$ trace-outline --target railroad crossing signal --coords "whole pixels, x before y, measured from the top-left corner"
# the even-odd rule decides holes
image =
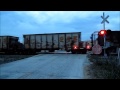
[[[107,30],[106,32],[106,30],[101,30],[98,34],[103,36],[106,35]]]
[[[109,16],[108,14],[106,18],[104,13],[103,11],[103,16],[100,17],[104,20],[100,23],[103,24],[103,30],[105,30],[105,22],[109,23],[107,20],[107,19]],[[104,31],[103,31],[100,33],[104,35],[104,48],[106,44],[105,45],[106,41],[105,39],[106,39],[105,35],[106,36],[104,33]],[[105,48],[104,50],[104,57],[105,55]]]
[[[108,14],[106,18],[103,11],[103,16],[100,17],[104,20],[100,23],[102,24],[106,22],[109,23],[109,21],[107,21],[107,19],[109,16]]]

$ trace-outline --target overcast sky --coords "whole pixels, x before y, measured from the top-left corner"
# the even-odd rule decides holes
[[[101,15],[103,15],[103,11],[1,11],[0,14],[0,35],[9,35],[21,37],[20,38],[21,43],[23,39],[23,34],[30,34],[53,33],[70,32],[81,32],[82,36],[82,40],[90,40],[90,36],[94,31],[98,31],[102,29],[103,29],[103,24],[101,24],[102,20]],[[106,23],[106,29],[116,30],[120,30],[120,11],[105,11],[105,16],[109,15],[110,17],[108,18],[109,24]]]

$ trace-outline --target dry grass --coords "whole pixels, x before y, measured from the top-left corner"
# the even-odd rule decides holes
[[[0,55],[0,64],[6,63],[14,61],[19,60],[33,56],[34,55]]]
[[[94,75],[94,78],[97,79],[120,79],[120,66],[117,66],[118,61],[117,61],[116,57],[103,58],[100,56],[90,56],[89,59],[93,64],[90,66],[92,67],[90,67],[92,71],[92,75]]]

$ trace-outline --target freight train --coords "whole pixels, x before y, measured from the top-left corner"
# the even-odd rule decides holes
[[[41,34],[29,34],[23,35],[23,39],[24,43],[20,43],[19,41],[19,37],[11,36],[0,36],[0,52],[6,53],[8,54],[12,53],[25,54],[35,54],[37,52],[41,52],[41,50],[48,50],[50,52],[54,52],[55,50],[59,50],[61,49],[66,51],[69,52],[71,51],[73,54],[78,53],[83,53],[85,54],[87,50],[86,46],[87,44],[87,42],[81,41],[81,32],[75,32],[71,33],[53,33],[49,34],[51,33]]]
[[[12,54],[17,52],[18,53],[23,53],[24,49],[24,45],[23,44],[19,42],[19,37],[11,36],[0,36],[0,53],[8,54],[11,53]]]

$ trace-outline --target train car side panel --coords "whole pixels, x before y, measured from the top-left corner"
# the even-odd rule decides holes
[[[79,40],[80,42],[79,37],[79,33],[73,33],[72,36],[72,40],[74,41],[74,45],[77,46],[79,46]]]
[[[66,36],[66,49],[69,50],[71,49],[71,47],[72,35],[69,33],[67,33]]]
[[[3,49],[7,49],[7,43],[8,41],[7,36],[3,36],[5,37],[2,37],[3,47]]]
[[[30,47],[31,49],[35,49],[35,35],[31,35],[30,38]]]
[[[41,35],[36,35],[36,49],[41,49],[42,45],[41,47],[42,44],[41,41]]]
[[[65,49],[65,34],[59,34],[59,48],[61,49]]]
[[[25,35],[24,37],[24,41],[25,49],[29,49],[30,47],[30,35]]]
[[[59,43],[58,40],[58,34],[53,34],[53,49],[55,49],[59,48],[58,43]]]
[[[2,49],[2,37],[0,35],[0,49]]]
[[[42,49],[46,49],[46,35],[41,35],[42,37]]]
[[[51,49],[52,47],[52,34],[49,35],[48,33],[47,38],[46,45],[48,49]]]

